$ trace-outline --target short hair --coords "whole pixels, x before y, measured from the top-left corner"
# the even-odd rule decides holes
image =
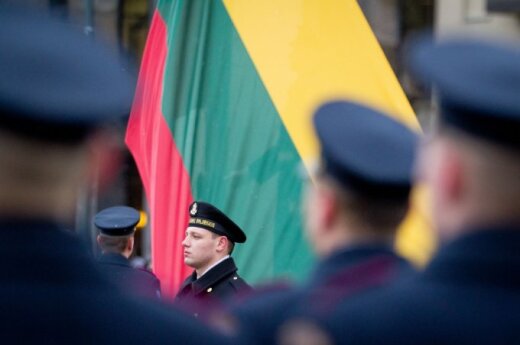
[[[510,147],[479,138],[466,133],[454,128],[446,126],[440,126],[438,130],[438,135],[456,143],[456,148],[464,153],[471,165],[471,178],[475,187],[480,195],[480,199],[489,208],[506,211],[517,218],[520,211],[520,163],[520,148],[516,147]]]
[[[234,249],[235,243],[231,241],[228,237],[224,235],[220,235],[212,232],[212,238],[214,239],[218,237],[226,237],[228,240],[228,255],[231,255]]]
[[[338,198],[343,213],[352,221],[372,233],[382,235],[394,234],[408,213],[410,203],[409,197],[403,196],[396,197],[394,196],[372,195],[349,189],[345,187],[334,179],[325,174],[320,177],[327,184],[332,187]]]
[[[122,253],[127,248],[128,242],[132,236],[118,237],[108,236],[101,234],[99,236],[99,244],[102,250],[106,252],[117,253]]]

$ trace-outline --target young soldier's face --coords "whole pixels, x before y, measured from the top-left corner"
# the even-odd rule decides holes
[[[186,231],[185,238],[182,243],[184,251],[184,260],[185,264],[195,269],[202,269],[211,265],[215,260],[217,253],[218,236],[216,236],[211,232],[205,229],[194,227],[188,227]]]

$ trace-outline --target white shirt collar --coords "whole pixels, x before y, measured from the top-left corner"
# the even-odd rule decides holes
[[[213,264],[203,273],[199,276],[197,276],[197,279],[201,278],[202,276],[208,272],[213,268],[231,256],[229,255],[227,255],[225,256]]]

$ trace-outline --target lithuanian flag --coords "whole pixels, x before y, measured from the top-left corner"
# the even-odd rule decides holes
[[[135,159],[144,184],[151,215],[153,266],[163,285],[165,295],[171,296],[191,270],[184,265],[181,244],[188,221],[188,207],[193,199],[207,201],[222,209],[245,230],[249,240],[236,248],[234,255],[241,275],[252,283],[275,277],[306,275],[314,260],[303,234],[300,206],[304,184],[300,169],[318,156],[319,150],[311,125],[312,112],[321,102],[334,98],[353,99],[390,112],[412,127],[418,128],[416,118],[381,49],[355,0],[160,0],[154,14],[142,62],[136,95],[127,131],[126,141]],[[398,245],[403,253],[420,261],[426,258],[433,245],[421,213],[414,210],[404,225]]]

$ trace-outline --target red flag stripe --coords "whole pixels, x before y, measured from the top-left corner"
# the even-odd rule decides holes
[[[162,112],[163,84],[164,70],[167,53],[167,32],[165,23],[159,13],[155,11],[147,41],[138,80],[135,98],[127,129],[126,142],[135,159],[142,179],[149,204],[152,235],[152,256],[154,271],[161,281],[163,293],[167,296],[173,296],[184,278],[189,274],[189,268],[184,265],[181,243],[188,220],[188,208],[193,199],[188,172],[185,168],[180,154],[173,139],[171,131]]]

